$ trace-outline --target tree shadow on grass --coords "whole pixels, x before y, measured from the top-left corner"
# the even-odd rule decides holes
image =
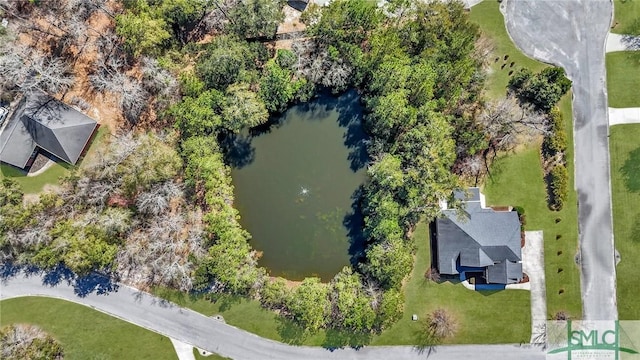
[[[291,320],[284,317],[276,315],[277,331],[281,338],[283,342],[292,345],[302,345],[304,341],[307,337],[309,333],[301,326],[297,324]]]
[[[432,332],[434,331],[429,331],[426,324],[423,320],[419,328],[412,333],[415,345],[415,349],[419,354],[423,354],[427,358],[437,352],[437,346],[441,344],[441,340]]]
[[[372,336],[370,333],[363,333],[343,330],[327,329],[325,338],[321,346],[332,351],[333,350],[348,347],[359,349],[364,346],[370,344]]]
[[[625,187],[629,192],[640,193],[640,147],[639,147],[629,153],[629,155],[623,166],[619,169],[622,174]]]
[[[631,233],[631,239],[634,243],[639,244],[640,244],[640,219],[638,220],[636,220],[633,226],[633,229]]]
[[[225,294],[213,293],[209,293],[203,296],[205,299],[219,306],[219,312],[225,312],[229,310],[234,306],[240,304],[243,300],[243,298],[239,296]]]

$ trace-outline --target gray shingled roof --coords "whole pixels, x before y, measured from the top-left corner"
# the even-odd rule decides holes
[[[94,131],[97,125],[96,121],[65,104],[43,93],[38,92],[25,96],[13,113],[6,126],[0,135],[0,161],[22,168],[24,168],[36,147],[41,148],[70,164],[76,164],[84,148]]]
[[[515,264],[521,260],[521,247],[520,224],[517,213],[513,211],[495,211],[489,208],[482,208],[480,200],[480,193],[478,188],[470,188],[469,193],[457,192],[453,195],[462,202],[462,210],[448,209],[442,211],[442,217],[436,220],[438,266],[440,273],[453,275],[458,274],[457,265],[469,267],[487,267],[490,279],[509,279],[518,272],[518,268],[508,264]],[[521,265],[518,264],[520,270],[516,280],[522,277]]]
[[[487,267],[486,275],[486,279],[487,283],[499,283],[504,284],[515,283],[519,281],[522,277],[522,263],[514,263],[509,261],[505,261],[500,263]]]

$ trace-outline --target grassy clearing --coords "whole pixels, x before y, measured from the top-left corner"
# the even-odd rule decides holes
[[[58,185],[61,178],[69,174],[71,170],[78,166],[82,166],[84,159],[75,166],[70,165],[61,161],[55,164],[41,174],[31,177],[27,177],[25,173],[21,170],[12,166],[4,164],[0,164],[0,179],[6,177],[11,178],[20,184],[25,194],[36,194],[43,191],[45,185]],[[99,128],[95,135],[90,147],[87,151],[84,158],[89,158],[99,147],[103,145],[107,138],[109,131],[107,127],[104,126]]]
[[[611,32],[621,34],[640,35],[640,1],[636,0],[614,0],[614,23]]]
[[[65,358],[70,360],[81,359],[178,359],[173,346],[168,338],[83,306],[62,300],[38,297],[26,297],[4,300],[0,304],[0,326],[16,323],[24,323],[35,324],[50,334],[62,344],[65,354]]]
[[[495,46],[494,55],[491,61],[491,65],[486,84],[486,94],[489,98],[496,99],[506,96],[506,87],[510,77],[509,73],[513,70],[514,74],[518,69],[525,67],[530,69],[535,72],[542,70],[546,65],[530,58],[525,55],[518,50],[511,40],[506,29],[503,16],[499,9],[499,5],[498,1],[486,0],[481,3],[473,7],[470,13],[470,19],[479,25],[482,32],[492,40]]]
[[[485,181],[484,190],[488,204],[499,205],[516,205],[524,207],[526,214],[526,230],[543,230],[545,246],[545,268],[548,314],[551,318],[557,311],[566,311],[574,318],[580,318],[582,313],[581,306],[580,277],[579,269],[573,260],[578,248],[576,193],[573,186],[574,180],[573,139],[570,94],[566,94],[559,104],[562,111],[569,144],[566,156],[569,178],[569,196],[563,209],[557,212],[549,210],[547,206],[546,191],[540,159],[540,143],[511,154],[502,155],[492,166],[492,176]]]
[[[227,323],[267,338],[292,344],[332,347],[352,344],[369,343],[373,345],[418,345],[422,343],[421,322],[411,321],[412,314],[416,314],[422,319],[433,310],[443,307],[451,311],[458,321],[460,330],[455,338],[450,339],[447,343],[517,343],[528,340],[530,336],[530,308],[529,291],[476,292],[465,289],[462,285],[449,283],[436,284],[425,280],[423,275],[430,264],[430,250],[428,246],[428,226],[422,222],[414,233],[418,247],[415,266],[411,277],[405,287],[406,304],[403,318],[391,328],[382,333],[371,338],[333,331],[323,331],[308,335],[290,321],[282,318],[270,311],[262,309],[258,302],[229,296],[220,296],[210,301],[201,296],[188,295],[175,291],[157,288],[153,293],[206,315],[221,314]]]
[[[615,52],[606,54],[607,82],[608,96],[609,106],[618,108],[631,107],[640,107],[640,96],[638,92],[640,88],[640,52],[628,51],[626,52]]]
[[[636,205],[640,204],[640,144],[637,140],[640,136],[640,125],[636,124],[612,126],[610,130],[610,148],[614,233],[616,249],[620,252],[621,260],[617,267],[617,292],[619,319],[624,320],[635,320],[640,319],[640,306],[638,306],[637,287],[637,260],[640,256],[640,208]]]

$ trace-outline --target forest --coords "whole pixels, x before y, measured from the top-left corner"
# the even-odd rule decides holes
[[[368,0],[335,0],[325,7],[309,4],[301,16],[300,35],[284,47],[275,46],[277,28],[284,20],[284,0],[52,0],[48,1],[0,0],[0,17],[9,19],[9,27],[0,29],[0,90],[4,102],[11,102],[32,91],[44,91],[80,108],[96,105],[90,101],[109,100],[112,125],[110,139],[51,191],[41,194],[37,201],[28,201],[15,181],[5,178],[0,185],[0,261],[52,269],[62,265],[81,275],[96,271],[143,289],[162,286],[198,293],[222,292],[250,297],[311,331],[327,327],[365,333],[383,331],[403,315],[403,283],[412,269],[415,244],[411,234],[418,221],[432,221],[439,213],[439,200],[451,199],[453,190],[480,183],[495,156],[537,136],[545,136],[545,152],[556,166],[550,171],[553,206],[561,208],[567,173],[562,174],[562,154],[567,144],[554,106],[571,85],[560,68],[537,74],[524,71],[513,76],[508,95],[500,101],[487,101],[482,92],[492,44],[483,37],[460,2],[393,0],[380,7]],[[366,248],[356,265],[342,269],[328,284],[309,277],[294,287],[258,265],[259,253],[250,247],[250,234],[240,226],[234,203],[229,156],[235,136],[245,129],[269,125],[273,115],[284,112],[290,105],[312,99],[322,90],[338,94],[355,87],[365,108],[363,127],[369,136],[367,178],[361,198]]]

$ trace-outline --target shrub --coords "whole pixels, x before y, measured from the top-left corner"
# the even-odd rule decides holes
[[[455,319],[446,310],[442,309],[437,309],[427,317],[427,331],[436,339],[441,340],[450,337],[454,336],[458,329],[458,325]]]
[[[563,117],[561,112],[556,106],[551,110],[550,115],[549,134],[544,138],[543,148],[547,156],[553,156],[559,153],[565,152],[567,148],[567,135],[564,129]]]
[[[550,209],[557,211],[562,209],[564,203],[567,199],[568,193],[568,173],[566,167],[563,165],[558,165],[553,168],[549,174],[549,186],[550,190],[549,194],[550,196],[550,200],[549,205]]]
[[[564,69],[557,67],[543,69],[540,73],[533,74],[527,69],[523,69],[518,72],[510,79],[509,84],[510,89],[523,101],[528,102],[535,106],[537,110],[546,111],[550,111],[560,99],[571,87],[571,81],[565,75]]]
[[[0,329],[0,357],[4,359],[63,359],[64,355],[63,348],[55,339],[38,327],[32,325],[20,324],[13,324]]]

